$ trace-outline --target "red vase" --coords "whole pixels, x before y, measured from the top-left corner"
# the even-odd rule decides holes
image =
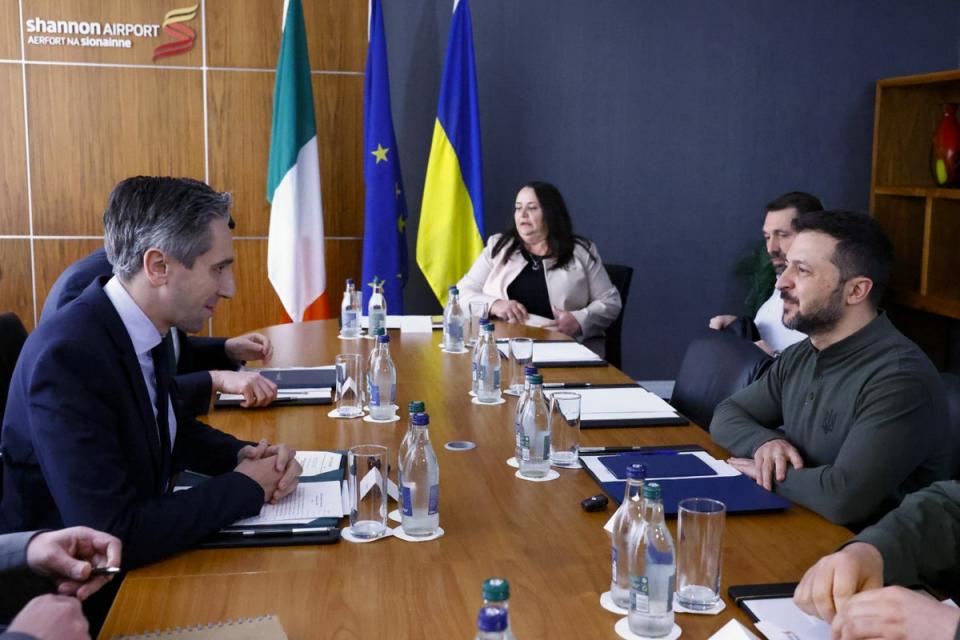
[[[931,168],[935,183],[942,187],[955,186],[958,182],[958,170],[960,163],[960,124],[957,120],[956,116],[958,105],[954,103],[948,103],[943,105],[943,117],[940,122],[933,137],[931,153]]]

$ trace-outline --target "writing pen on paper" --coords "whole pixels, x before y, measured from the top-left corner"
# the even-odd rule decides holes
[[[222,533],[236,535],[240,535],[249,537],[268,536],[291,536],[315,533],[329,533],[334,527],[304,527],[302,528],[288,528],[237,530],[223,530]]]

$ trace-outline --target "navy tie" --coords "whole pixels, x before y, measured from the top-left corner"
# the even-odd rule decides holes
[[[161,478],[162,492],[165,492],[171,475],[171,444],[168,411],[170,400],[170,379],[173,371],[171,364],[174,360],[174,353],[171,333],[168,333],[159,344],[150,351],[153,359],[156,382],[156,399],[157,421],[161,451]]]

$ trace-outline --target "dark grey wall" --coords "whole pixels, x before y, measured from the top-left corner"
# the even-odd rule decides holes
[[[625,370],[636,378],[673,378],[688,340],[715,312],[739,312],[745,290],[732,274],[735,262],[760,236],[764,203],[784,191],[803,188],[820,196],[828,207],[864,208],[868,205],[875,80],[955,67],[960,49],[960,9],[954,0],[901,1],[688,0],[665,3],[648,0],[471,0],[481,102],[487,233],[495,232],[511,221],[516,188],[530,178],[556,182],[567,199],[578,231],[596,241],[605,262],[628,264],[636,270],[625,322]],[[395,120],[410,213],[410,256],[413,263],[418,216],[452,0],[384,0]],[[415,265],[406,293],[408,312],[432,312],[437,307]]]

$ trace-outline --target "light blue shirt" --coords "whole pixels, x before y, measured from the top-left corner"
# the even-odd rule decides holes
[[[155,418],[157,417],[156,398],[156,380],[151,350],[162,342],[162,337],[155,326],[127,291],[115,275],[104,285],[104,291],[119,315],[130,337],[139,363]],[[171,403],[168,399],[168,418],[171,452],[175,442],[177,430],[176,416]]]

